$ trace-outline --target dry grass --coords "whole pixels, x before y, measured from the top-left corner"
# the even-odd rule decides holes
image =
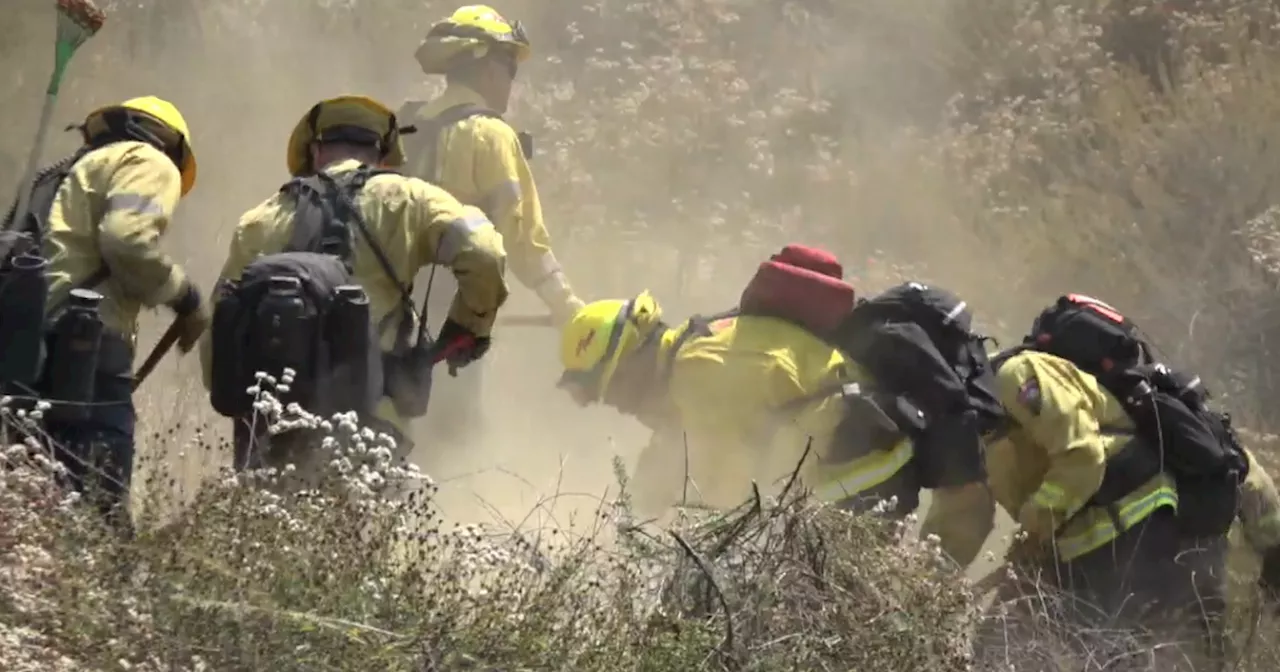
[[[581,290],[592,298],[652,289],[668,299],[670,313],[715,309],[733,300],[760,256],[786,240],[816,241],[839,250],[866,291],[909,274],[947,285],[969,298],[989,330],[1014,339],[1044,300],[1067,289],[1102,295],[1138,319],[1175,360],[1206,375],[1241,423],[1266,434],[1280,428],[1271,407],[1280,389],[1280,369],[1269,336],[1276,334],[1278,145],[1280,77],[1276,11],[1269,0],[1172,2],[1191,14],[1119,13],[1104,0],[787,2],[783,0],[539,3],[512,0],[498,8],[528,21],[539,51],[525,71],[512,118],[538,137],[540,195],[560,254]],[[274,505],[305,523],[301,538],[284,521],[254,513],[270,504],[246,484],[213,481],[183,514],[188,520],[152,546],[88,553],[104,544],[78,518],[33,516],[19,546],[0,550],[10,560],[34,548],[16,567],[43,577],[35,613],[0,599],[0,649],[68,656],[107,670],[119,658],[180,669],[198,655],[212,669],[363,669],[418,665],[429,656],[501,652],[472,669],[646,669],[909,669],[954,653],[922,630],[963,626],[953,590],[896,582],[929,561],[927,551],[867,550],[851,539],[829,570],[844,581],[871,581],[888,601],[857,603],[854,589],[819,610],[794,583],[795,567],[716,570],[730,613],[768,613],[778,621],[750,622],[731,648],[721,607],[678,600],[662,629],[630,608],[645,591],[623,581],[639,556],[600,556],[589,549],[595,534],[581,531],[547,573],[509,574],[478,603],[421,590],[420,577],[455,571],[445,555],[427,557],[430,572],[387,574],[393,588],[364,588],[404,549],[383,537],[353,546],[343,501],[324,517],[302,501]],[[107,28],[76,58],[59,112],[67,122],[100,103],[151,91],[175,100],[189,117],[203,175],[167,243],[200,280],[212,280],[233,219],[283,181],[282,141],[297,116],[318,98],[354,89],[392,101],[429,94],[410,56],[429,23],[452,9],[443,2],[363,1],[140,0],[115,3]],[[146,450],[162,475],[144,488],[154,498],[194,497],[202,477],[224,458],[188,361],[153,382],[143,400]],[[0,143],[0,185],[16,180],[51,52],[52,11],[46,0],[13,0],[0,23],[0,116],[10,123]],[[779,525],[808,525],[793,540],[862,530],[827,512],[784,503],[758,515]],[[498,356],[530,360],[513,366],[531,377],[554,350],[542,335],[500,337]],[[664,540],[655,572],[668,577],[687,567],[689,553]],[[540,426],[530,461],[583,433]],[[137,555],[151,568],[132,588],[119,585],[111,568]],[[1143,74],[1123,60],[1153,54],[1167,37],[1163,70]],[[873,618],[867,605],[915,605],[932,591],[937,607],[893,610],[898,619]],[[581,594],[601,629],[566,626]],[[1275,668],[1257,637],[1243,669]],[[512,602],[541,605],[517,628],[506,610]],[[884,658],[855,665],[855,639]],[[200,562],[156,557],[165,548],[189,549]],[[610,481],[605,458],[586,480],[599,487]],[[754,595],[746,586],[787,587]],[[72,618],[78,605],[97,617]]]
[[[506,530],[444,525],[430,505],[434,486],[415,474],[390,467],[391,451],[384,438],[338,418],[306,421],[329,430],[321,479],[314,490],[278,492],[276,473],[221,474],[174,520],[126,543],[109,534],[51,482],[57,466],[20,444],[4,453],[0,482],[0,509],[7,517],[0,544],[0,631],[16,646],[0,651],[5,669],[61,661],[71,669],[196,670],[679,670],[904,669],[915,666],[958,670],[969,659],[968,632],[974,621],[970,594],[947,583],[948,572],[935,547],[903,540],[904,525],[888,526],[811,505],[797,492],[721,515],[689,514],[664,533],[629,521],[626,496],[600,504],[595,521],[584,529]],[[407,501],[386,495],[404,480],[419,487]],[[858,629],[857,638],[837,636]]]

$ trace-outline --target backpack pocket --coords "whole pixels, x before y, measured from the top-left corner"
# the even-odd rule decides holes
[[[432,387],[434,363],[431,357],[431,343],[420,341],[417,345],[404,349],[398,353],[387,353],[383,355],[383,363],[385,382],[385,393],[392,401],[397,414],[404,418],[417,418],[426,414]]]
[[[970,410],[941,417],[934,421],[914,438],[915,460],[920,487],[931,489],[962,486],[985,481],[986,477],[981,426],[977,412]]]
[[[254,373],[250,368],[246,346],[248,335],[248,326],[244,317],[243,300],[234,290],[234,286],[227,282],[220,289],[220,295],[215,303],[212,322],[210,327],[212,372],[210,384],[210,401],[215,411],[226,417],[237,417],[248,414],[252,409],[253,399],[247,391],[254,383]]]
[[[846,386],[843,392],[844,414],[836,430],[832,444],[825,455],[824,462],[833,463],[842,463],[876,451],[888,451],[911,432],[923,426],[923,414],[905,399],[885,394],[869,394],[857,386]]]
[[[42,257],[24,251],[33,243],[29,235],[4,230],[0,235],[0,320],[0,351],[5,355],[0,360],[0,381],[29,387],[36,384],[44,367],[45,320],[48,286],[45,274],[49,262]]]

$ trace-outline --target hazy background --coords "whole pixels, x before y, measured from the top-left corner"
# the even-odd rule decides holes
[[[494,6],[507,17],[526,21],[535,54],[521,73],[509,119],[538,138],[534,167],[553,243],[575,286],[587,300],[655,291],[672,319],[731,306],[759,260],[787,241],[821,244],[838,252],[862,292],[909,276],[949,286],[969,299],[984,327],[1007,341],[1020,335],[1040,306],[1066,290],[1099,294],[1135,316],[1177,357],[1202,369],[1252,427],[1269,430],[1275,363],[1269,349],[1275,276],[1267,256],[1274,227],[1258,218],[1273,201],[1280,165],[1272,156],[1277,81],[1266,39],[1253,42],[1252,61],[1220,49],[1195,50],[1177,63],[1188,80],[1164,99],[1139,72],[1115,65],[1105,52],[1139,49],[1152,26],[1095,2],[875,0],[860,3],[774,0],[677,0],[538,3],[514,0]],[[237,218],[285,181],[284,144],[294,123],[316,100],[348,92],[372,95],[391,105],[431,95],[441,83],[424,77],[411,55],[429,26],[455,8],[439,1],[136,0],[108,5],[108,24],[75,58],[58,108],[57,125],[75,122],[95,106],[151,93],[177,103],[191,125],[201,180],[180,210],[165,243],[205,288],[212,285]],[[615,454],[631,461],[648,436],[637,424],[604,409],[580,411],[555,392],[555,334],[537,329],[501,329],[489,360],[488,429],[481,446],[454,452],[431,444],[429,422],[418,423],[419,462],[444,483],[444,509],[457,518],[485,517],[489,506],[517,520],[541,497],[556,492],[602,494],[613,482],[608,463]],[[53,2],[8,0],[0,32],[0,185],[13,185],[30,142],[52,56]],[[138,398],[150,450],[178,473],[176,487],[189,490],[224,453],[197,445],[225,432],[226,422],[208,410],[194,357],[166,361]],[[1187,45],[1213,45],[1241,33],[1267,2],[1206,2],[1220,11],[1161,35]],[[514,281],[509,313],[540,311],[537,301]],[[555,508],[560,516],[594,507],[591,497],[563,496]],[[55,133],[46,162],[74,149],[75,137]],[[168,317],[148,319],[141,348],[149,348]]]

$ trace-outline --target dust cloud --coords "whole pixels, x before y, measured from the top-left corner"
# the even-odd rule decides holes
[[[188,119],[200,168],[198,188],[182,204],[164,244],[204,288],[210,288],[219,271],[231,233],[240,214],[268,196],[286,180],[283,146],[294,123],[316,100],[348,92],[366,93],[396,106],[405,98],[423,95],[424,79],[411,56],[429,21],[443,15],[444,7],[419,16],[422,31],[407,31],[390,39],[373,39],[369,32],[328,25],[349,15],[329,16],[308,3],[198,3],[175,1],[103,4],[109,13],[107,27],[76,53],[54,118],[56,127],[77,122],[93,107],[138,95],[155,94],[173,101]],[[413,458],[440,482],[442,505],[451,519],[480,520],[496,515],[519,521],[544,498],[554,497],[557,519],[567,523],[565,510],[593,510],[613,481],[609,463],[613,445],[628,459],[645,435],[622,418],[567,408],[555,394],[555,334],[533,332],[500,337],[486,363],[485,429],[464,445],[439,445],[431,439],[430,418],[420,419],[413,431],[419,448]],[[139,433],[143,462],[161,457],[180,472],[179,487],[189,493],[214,465],[229,459],[225,454],[206,454],[193,444],[181,451],[175,447],[202,437],[229,437],[229,422],[209,409],[196,358],[171,356],[146,383],[137,400],[142,424]],[[0,183],[15,185],[34,134],[42,87],[52,63],[53,2],[18,0],[18,25],[4,28],[0,56],[6,94],[0,105],[8,130],[0,140]],[[146,317],[139,346],[141,359],[166,325],[167,315],[159,312]],[[43,159],[49,162],[75,149],[76,138],[53,131]],[[513,310],[541,310],[525,289],[514,286]],[[435,395],[448,394],[450,381],[442,370]],[[574,280],[589,292],[591,277],[579,272]]]
[[[588,300],[652,289],[663,301],[670,320],[731,305],[756,262],[791,239],[826,244],[841,252],[863,288],[883,286],[892,278],[870,258],[885,254],[939,263],[943,273],[968,266],[949,262],[964,243],[957,235],[943,244],[897,225],[904,219],[942,216],[948,203],[912,182],[909,147],[887,140],[899,120],[941,106],[941,95],[893,64],[905,46],[893,42],[904,29],[925,40],[945,25],[905,25],[889,16],[875,16],[880,33],[830,35],[817,7],[813,16],[739,17],[731,45],[694,46],[715,58],[737,59],[738,71],[691,81],[664,54],[670,36],[700,45],[694,29],[663,13],[695,12],[680,2],[652,14],[665,30],[631,33],[621,2],[587,5],[499,2],[497,9],[528,24],[536,50],[518,85],[511,120],[546,137],[534,166],[553,242],[576,288]],[[365,93],[393,105],[434,92],[411,56],[430,23],[454,9],[439,2],[359,2],[137,0],[108,4],[108,25],[75,56],[57,111],[55,124],[74,123],[95,106],[151,93],[172,100],[188,118],[200,167],[199,184],[180,209],[164,243],[205,289],[212,286],[237,217],[287,180],[283,149],[292,126],[315,101],[344,93]],[[556,337],[546,329],[500,329],[486,367],[484,423],[475,441],[451,445],[432,440],[431,415],[415,425],[416,460],[441,483],[441,504],[450,519],[522,521],[539,501],[547,522],[588,517],[615,483],[609,463],[616,454],[630,465],[648,435],[637,423],[604,409],[579,410],[554,390]],[[175,487],[188,495],[226,454],[183,443],[228,435],[228,422],[212,413],[200,383],[197,359],[167,360],[138,395],[143,456],[181,474]],[[0,141],[0,184],[14,184],[34,130],[43,85],[52,61],[53,3],[49,0],[10,0],[0,41],[0,117],[8,122]],[[805,145],[796,129],[844,137],[847,150],[890,170],[861,172],[861,202],[824,202],[833,189],[816,156],[830,162],[833,149]],[[542,312],[536,298],[514,281],[509,313]],[[139,344],[141,358],[165,326],[167,314],[148,315]],[[804,103],[804,96],[834,100],[861,111],[856,118]],[[45,162],[73,150],[75,138],[54,132]],[[950,284],[972,294],[979,280],[960,277]],[[737,97],[721,99],[698,88],[715,84]],[[449,394],[451,380],[440,371],[435,395]],[[798,34],[826,44],[801,46]]]

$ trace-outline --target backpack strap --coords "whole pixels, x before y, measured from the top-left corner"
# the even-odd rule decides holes
[[[1005,363],[1017,355],[1027,351],[1035,349],[1032,344],[1025,343],[1001,351],[988,359],[993,373],[998,373]]]
[[[407,286],[398,279],[391,263],[382,247],[369,231],[363,215],[353,200],[370,178],[380,174],[399,174],[395,171],[360,166],[353,173],[337,178],[322,171],[307,177],[293,179],[282,187],[281,191],[295,196],[297,202],[293,222],[293,230],[286,251],[307,251],[336,256],[351,274],[354,269],[354,237],[357,230],[370,247],[383,272],[399,290],[401,307],[404,313],[417,319],[418,315],[412,297],[412,284]],[[383,333],[397,313],[393,310],[377,326],[378,333]],[[407,341],[409,325],[403,321],[396,341]]]
[[[39,254],[43,246],[49,218],[58,192],[76,164],[91,151],[129,138],[112,138],[108,137],[80,147],[77,151],[57,162],[46,167],[37,173],[31,187],[26,215],[18,222],[17,199],[12,203],[3,220],[2,231],[29,235],[29,249]],[[74,289],[90,289],[98,286],[110,277],[110,268],[103,264],[88,276],[73,285]],[[50,314],[55,313],[58,306],[49,306]]]
[[[337,187],[326,181],[318,173],[304,178],[297,178],[284,186],[281,190],[294,196],[296,200],[291,237],[284,251],[305,251],[331,255],[340,259],[348,272],[352,272],[353,232],[338,218],[335,206]]]
[[[420,151],[421,160],[426,169],[423,179],[437,185],[442,176],[437,154],[438,141],[444,130],[464,120],[479,116],[505,120],[501,114],[487,107],[472,103],[463,103],[445,109],[436,116],[415,124],[418,131],[413,137],[412,149],[416,152]]]
[[[713,335],[710,324],[726,319],[738,317],[741,313],[737,307],[708,316],[694,315],[688,320],[684,329],[676,338],[666,356],[660,376],[664,382],[670,379],[675,359],[682,348],[689,340],[696,337],[701,338]]]
[[[354,201],[354,197],[373,176],[384,174],[399,174],[396,170],[374,169],[366,165],[361,165],[341,185],[331,176],[322,172],[317,174],[328,183],[337,198],[338,212],[347,216],[335,221],[353,223],[370,248],[387,278],[395,285],[400,295],[402,315],[418,321],[417,343],[427,336],[427,323],[417,311],[412,295],[413,286],[411,281],[407,286],[397,278],[394,268],[382,247],[372,235],[361,211]],[[401,320],[396,336],[396,349],[409,346],[410,320]],[[378,333],[383,333],[395,315],[393,310],[377,325]]]

